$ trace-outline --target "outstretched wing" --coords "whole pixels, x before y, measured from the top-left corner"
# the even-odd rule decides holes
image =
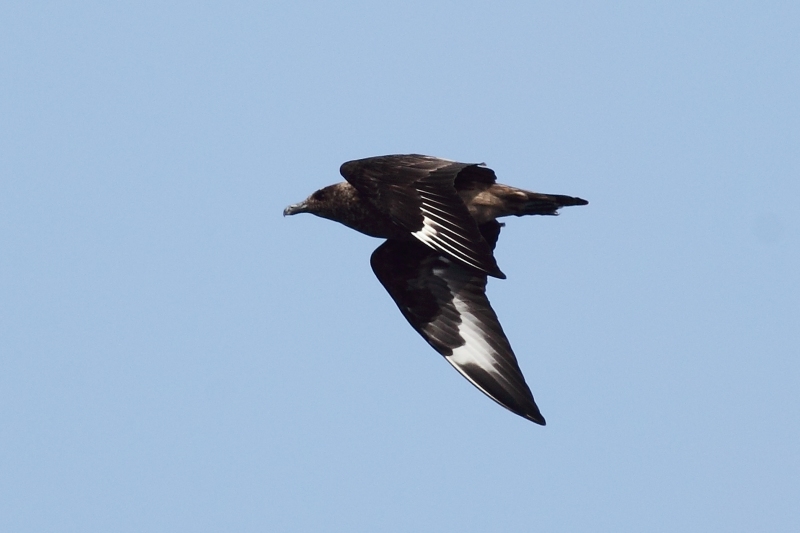
[[[487,276],[463,265],[415,241],[397,241],[389,240],[376,249],[371,258],[371,265],[376,275],[414,329],[460,373],[485,394],[507,409],[538,424],[545,425],[544,420],[526,383],[510,345],[485,294]],[[501,224],[494,221],[484,233],[494,243]]]
[[[495,178],[492,171],[478,165],[461,163],[420,155],[383,156],[351,161],[343,164],[340,169],[342,176],[362,194],[425,245],[467,265],[498,278],[506,278],[499,269],[489,245],[482,236],[475,221],[457,193],[454,183],[466,180],[493,183]]]

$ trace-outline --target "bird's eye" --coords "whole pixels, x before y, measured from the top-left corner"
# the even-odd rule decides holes
[[[313,192],[312,198],[317,201],[321,201],[325,200],[325,196],[326,196],[325,192],[323,190],[319,190],[314,193]]]

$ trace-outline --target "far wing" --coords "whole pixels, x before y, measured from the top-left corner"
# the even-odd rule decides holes
[[[371,263],[374,272],[414,329],[460,373],[485,394],[507,409],[538,424],[545,425],[544,420],[526,383],[510,345],[485,294],[487,276],[413,241],[402,242],[389,240],[382,245],[372,254]]]

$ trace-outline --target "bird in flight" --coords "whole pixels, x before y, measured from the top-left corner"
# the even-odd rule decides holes
[[[282,214],[309,213],[338,222],[367,235],[387,240],[372,253],[371,262],[373,271],[413,328],[466,379],[501,406],[540,425],[545,425],[545,421],[524,378],[508,340],[485,293],[487,276],[506,279],[492,254],[502,226],[496,219],[504,216],[555,215],[560,207],[588,204],[584,199],[569,196],[536,193],[496,183],[495,173],[484,165],[461,163],[429,156],[411,154],[381,156],[345,162],[339,170],[346,181],[319,189],[302,202],[288,206]]]

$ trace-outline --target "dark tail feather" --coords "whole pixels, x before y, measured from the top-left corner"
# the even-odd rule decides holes
[[[588,205],[587,201],[581,198],[562,195],[554,195],[531,192],[526,191],[528,198],[516,216],[531,215],[558,215],[557,210],[562,207],[581,205]]]

